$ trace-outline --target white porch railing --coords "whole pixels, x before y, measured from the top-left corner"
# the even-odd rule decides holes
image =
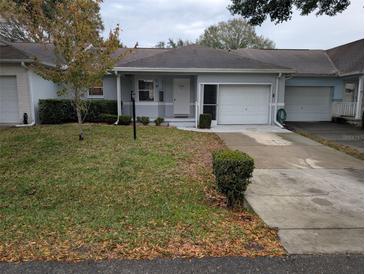
[[[332,116],[336,117],[345,116],[355,116],[356,112],[356,102],[333,102],[332,107]]]

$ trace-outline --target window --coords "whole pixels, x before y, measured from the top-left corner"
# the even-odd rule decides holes
[[[154,81],[152,80],[138,80],[138,87],[139,97],[139,101],[154,101]]]
[[[210,113],[212,116],[212,120],[216,120],[216,113],[217,93],[217,85],[204,85],[204,89],[203,108],[203,113]]]
[[[89,87],[88,96],[88,97],[101,98],[105,97],[104,96],[103,91],[103,83],[101,82],[99,83],[94,87],[90,88]]]
[[[343,99],[343,101],[348,102],[352,102],[356,101],[355,97],[356,91],[356,83],[352,82],[349,82],[345,83],[345,91]]]

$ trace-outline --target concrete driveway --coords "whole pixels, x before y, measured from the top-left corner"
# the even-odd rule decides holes
[[[247,130],[240,133],[218,133],[228,147],[246,152],[254,158],[256,167],[253,180],[247,191],[246,198],[253,209],[269,226],[278,228],[281,241],[289,254],[336,253],[363,253],[363,162],[345,154],[291,132],[283,133],[263,132],[252,130]]]
[[[349,146],[360,151],[360,152],[364,152],[364,133],[363,129],[355,127],[351,125],[347,124],[342,124],[330,122],[288,122],[287,126],[295,130],[300,130],[312,134],[316,135],[324,139],[340,144]]]

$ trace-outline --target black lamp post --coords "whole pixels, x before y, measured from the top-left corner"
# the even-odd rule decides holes
[[[135,103],[135,94],[132,90],[131,93],[131,97],[132,105],[133,121],[133,137],[135,141],[137,139],[136,126],[136,120]]]

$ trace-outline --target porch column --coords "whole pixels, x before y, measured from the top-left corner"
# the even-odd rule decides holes
[[[198,124],[199,116],[201,112],[200,107],[201,109],[201,85],[197,80],[196,97],[197,99],[195,103],[195,127],[198,128]]]
[[[362,103],[363,99],[364,85],[364,77],[360,75],[358,84],[357,101],[356,106],[355,119],[361,119],[362,117]]]
[[[122,116],[121,100],[121,85],[120,74],[117,74],[117,108],[118,118],[121,114]]]

